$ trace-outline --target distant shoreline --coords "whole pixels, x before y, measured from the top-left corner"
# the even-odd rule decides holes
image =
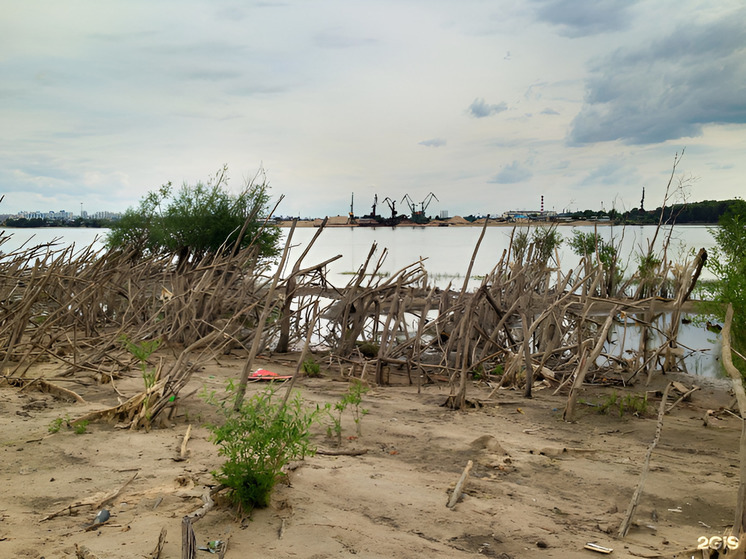
[[[658,224],[622,223],[616,223],[609,221],[579,220],[575,221],[532,221],[522,222],[489,221],[486,227],[530,227],[539,226],[578,227],[596,226],[605,227],[615,226],[619,227],[634,226],[654,227]],[[356,228],[365,229],[388,228],[445,228],[484,227],[484,218],[473,222],[465,220],[454,223],[444,223],[433,221],[428,224],[419,224],[412,222],[403,222],[395,226],[381,224],[376,226],[341,223],[327,223],[326,228]],[[322,219],[314,220],[298,220],[296,227],[308,228],[320,226]],[[702,226],[715,227],[717,223],[677,223],[673,226]],[[293,221],[282,221],[274,224],[282,228],[288,228],[292,226]]]

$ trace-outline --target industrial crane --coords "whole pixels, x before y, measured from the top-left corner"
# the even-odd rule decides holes
[[[416,205],[409,195],[405,194],[401,201],[404,202],[406,201],[410,209],[413,219],[416,214]]]
[[[433,198],[439,202],[439,199],[435,196],[433,192],[430,192],[422,202],[421,205],[421,211],[423,215],[425,211],[431,202]]]
[[[391,219],[395,221],[397,213],[395,207],[396,202],[388,197],[387,196],[384,200],[388,205],[391,210],[392,214]]]
[[[416,223],[426,223],[428,220],[425,215],[425,211],[431,202],[433,198],[439,201],[431,191],[420,204],[420,210],[417,210],[417,205],[408,194],[403,195],[402,202],[406,201],[410,209],[412,216],[412,220]]]

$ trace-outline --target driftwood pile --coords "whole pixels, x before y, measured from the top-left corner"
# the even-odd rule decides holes
[[[529,398],[537,382],[569,390],[592,374],[616,374],[626,383],[642,372],[649,377],[657,369],[680,368],[685,352],[675,341],[682,306],[690,293],[705,257],[703,253],[674,269],[662,257],[654,277],[664,278],[669,302],[661,302],[662,281],[625,298],[598,297],[609,273],[590,255],[573,270],[562,271],[552,254],[534,244],[507,250],[475,289],[467,289],[480,238],[461,289],[432,287],[422,260],[391,274],[381,274],[386,254],[373,244],[366,260],[346,286],[333,286],[324,273],[333,258],[316,265],[302,265],[313,240],[291,266],[292,229],[279,265],[272,269],[259,263],[252,248],[207,256],[184,267],[169,256],[138,258],[124,251],[103,251],[51,243],[23,248],[0,256],[0,354],[2,377],[18,386],[34,383],[77,399],[75,390],[57,386],[55,377],[74,383],[110,383],[116,393],[118,379],[137,370],[137,361],[122,341],[161,340],[160,360],[148,363],[156,372],[152,383],[120,404],[78,419],[120,421],[137,430],[169,415],[185,396],[181,393],[194,371],[207,360],[233,350],[248,352],[246,371],[259,352],[282,352],[307,346],[323,354],[342,371],[383,385],[389,383],[392,370],[405,372],[410,383],[450,382],[448,405],[457,410],[468,405],[469,378],[491,379],[496,387],[518,386]],[[641,329],[639,351],[613,354],[606,340],[613,322]],[[27,378],[31,366],[41,361],[57,364],[56,376],[43,379]],[[655,321],[663,309],[669,313],[670,322]]]

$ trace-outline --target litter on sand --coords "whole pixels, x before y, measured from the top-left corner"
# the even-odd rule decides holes
[[[250,375],[250,379],[255,380],[286,380],[292,378],[292,375],[280,375],[276,373],[261,368],[258,369]]]

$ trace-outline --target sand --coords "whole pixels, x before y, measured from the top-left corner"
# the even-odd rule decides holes
[[[490,405],[457,413],[441,406],[449,390],[445,384],[426,384],[420,392],[397,376],[395,386],[373,387],[364,397],[363,435],[357,439],[351,414],[344,417],[342,450],[365,449],[361,456],[317,455],[293,464],[286,483],[278,485],[269,508],[254,511],[250,518],[238,518],[222,500],[194,525],[198,546],[217,539],[229,542],[225,557],[361,558],[472,557],[524,558],[529,557],[587,558],[601,555],[582,548],[589,542],[615,549],[611,557],[690,557],[700,538],[719,535],[732,523],[738,485],[740,420],[720,409],[732,403],[725,384],[709,383],[667,414],[631,530],[623,541],[615,535],[638,481],[647,447],[654,438],[660,390],[671,378],[658,375],[653,386],[631,388],[638,395],[650,389],[650,412],[643,417],[598,414],[595,407],[581,403],[577,423],[562,422],[565,395],[552,396],[553,388],[537,390],[533,399],[524,399],[518,391],[501,390]],[[211,472],[222,464],[204,423],[216,417],[210,406],[194,395],[181,407],[170,425],[137,433],[108,424],[90,424],[82,435],[64,427],[54,435],[47,428],[57,418],[74,417],[118,403],[112,386],[58,381],[84,397],[87,403],[75,403],[6,385],[0,386],[0,473],[0,557],[75,557],[77,544],[102,559],[149,557],[163,527],[168,531],[161,558],[181,558],[181,518],[202,506],[201,496],[214,482]],[[187,389],[222,390],[227,379],[239,376],[242,355],[230,355],[198,371]],[[297,386],[308,403],[336,402],[348,387],[337,371],[325,371],[321,379],[302,378]],[[107,507],[112,518],[97,529],[87,530],[98,510],[91,505],[67,509],[71,504],[117,490],[138,474]],[[474,463],[462,500],[451,510],[445,505],[468,460]],[[141,389],[142,382],[134,371],[115,385],[125,397]],[[593,404],[612,392],[611,387],[586,387],[580,399]],[[322,424],[315,427],[314,442],[322,449],[335,449]],[[281,373],[292,371],[292,362],[262,361],[256,365]],[[186,461],[175,461],[188,425],[193,425]],[[472,383],[468,396],[485,398],[490,389],[483,383]],[[53,364],[42,364],[27,376],[50,373]],[[718,410],[707,428],[702,420],[709,409]],[[700,379],[676,377],[689,386]],[[250,385],[250,392],[264,388],[259,383]],[[199,557],[214,556],[200,550]]]

